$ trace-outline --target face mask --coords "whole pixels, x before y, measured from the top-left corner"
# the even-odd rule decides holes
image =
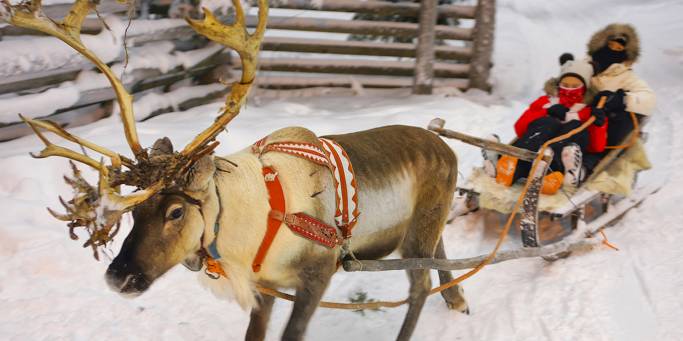
[[[606,46],[594,52],[591,56],[594,63],[595,69],[595,74],[599,74],[611,66],[612,64],[624,62],[627,58],[626,51],[617,51],[613,50]]]
[[[567,88],[559,86],[558,91],[559,103],[567,107],[570,107],[577,103],[582,102],[586,90],[585,85],[577,88]]]

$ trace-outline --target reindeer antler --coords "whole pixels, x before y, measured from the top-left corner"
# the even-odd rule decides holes
[[[239,0],[231,0],[236,12],[235,21],[232,25],[226,25],[219,22],[209,9],[203,8],[205,16],[204,21],[186,20],[194,30],[212,40],[233,49],[238,52],[242,63],[242,74],[241,81],[234,83],[221,114],[212,125],[201,133],[181,151],[181,155],[189,156],[198,152],[217,136],[232,119],[238,115],[254,80],[257,67],[258,55],[267,24],[268,10],[267,0],[259,0],[259,19],[256,29],[252,35],[246,29],[244,12]]]
[[[20,118],[28,125],[29,125],[38,137],[48,146],[49,142],[46,138],[43,137],[39,130],[39,128],[49,131],[67,140],[109,157],[112,161],[112,165],[116,168],[120,168],[121,164],[127,167],[133,167],[134,161],[126,157],[86,140],[71,134],[66,131],[56,123],[49,120],[36,120],[27,118],[20,114]],[[54,156],[52,155],[42,155],[41,157]],[[75,161],[83,162],[80,159]],[[54,155],[57,156],[65,156],[63,155]],[[43,151],[41,154],[45,154]]]
[[[88,0],[77,0],[72,6],[67,16],[61,21],[56,21],[49,18],[43,13],[41,6],[41,0],[32,0],[27,4],[11,5],[8,0],[2,0],[5,8],[9,14],[9,23],[15,26],[36,30],[55,37],[63,41],[89,60],[106,76],[115,92],[120,109],[126,139],[133,153],[137,157],[145,153],[144,149],[140,146],[136,129],[133,112],[132,97],[125,89],[122,83],[114,74],[112,70],[91,51],[85,47],[80,38],[80,32],[83,21],[89,11],[95,7],[95,3]]]
[[[195,161],[214,150],[219,143],[214,139],[240,111],[255,77],[259,50],[265,32],[268,10],[267,0],[259,0],[259,21],[255,32],[251,35],[246,28],[244,12],[239,0],[232,0],[236,13],[236,22],[230,25],[221,24],[209,10],[204,9],[205,17],[204,21],[186,20],[199,33],[238,52],[242,62],[242,81],[234,83],[222,112],[212,125],[201,133],[180,152],[170,154],[150,156],[140,145],[136,129],[133,111],[133,98],[108,66],[83,44],[80,37],[81,25],[88,12],[95,7],[97,0],[76,0],[66,17],[61,21],[52,20],[43,13],[40,0],[11,5],[8,0],[0,0],[5,11],[1,13],[9,23],[15,26],[37,30],[60,39],[92,62],[106,76],[115,92],[119,106],[126,139],[135,159],[131,159],[69,133],[54,122],[21,117],[32,129],[46,146],[39,154],[30,154],[37,158],[59,156],[88,165],[100,172],[97,186],[90,185],[82,176],[76,165],[72,162],[73,177],[65,177],[65,181],[74,189],[74,198],[68,201],[59,198],[67,214],[59,214],[48,208],[49,212],[58,220],[69,221],[70,235],[76,240],[73,228],[84,227],[90,235],[83,247],[92,247],[97,259],[97,248],[111,240],[117,232],[121,216],[166,187],[183,186],[187,171]],[[112,166],[105,165],[104,161],[97,161],[84,154],[53,144],[42,134],[41,129],[51,132],[69,141],[108,157]],[[135,186],[139,189],[130,195],[121,195],[119,189],[122,184]]]

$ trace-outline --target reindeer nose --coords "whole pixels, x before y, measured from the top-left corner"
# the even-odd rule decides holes
[[[142,293],[150,286],[151,282],[147,280],[139,268],[133,264],[126,262],[120,262],[115,259],[108,268],[105,274],[105,278],[108,285],[113,291],[123,294],[136,296]]]

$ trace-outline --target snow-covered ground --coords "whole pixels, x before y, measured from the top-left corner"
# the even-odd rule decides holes
[[[608,231],[609,237],[621,250],[598,249],[549,264],[539,259],[516,260],[488,267],[464,283],[472,314],[468,316],[448,310],[438,294],[428,299],[413,339],[419,340],[683,340],[680,313],[683,306],[682,212],[683,160],[683,41],[682,1],[627,0],[541,1],[499,0],[498,5],[493,95],[472,91],[461,97],[387,95],[368,97],[279,100],[248,106],[221,137],[220,154],[237,150],[280,127],[301,124],[321,134],[340,133],[397,123],[424,126],[436,115],[447,119],[447,127],[479,136],[495,130],[507,138],[513,134],[511,124],[527,103],[540,94],[543,81],[558,71],[557,56],[568,50],[580,56],[591,33],[613,21],[633,22],[641,36],[643,55],[635,70],[658,92],[658,111],[648,127],[650,156],[656,166],[642,178],[666,178],[667,186],[626,215],[620,223]],[[249,316],[234,303],[218,301],[196,283],[195,275],[178,266],[154,284],[148,292],[135,300],[124,299],[109,290],[102,278],[108,262],[94,262],[90,252],[68,238],[65,226],[48,215],[44,206],[58,207],[57,194],[69,194],[60,176],[68,170],[67,162],[59,159],[32,160],[26,153],[42,149],[34,136],[0,144],[0,340],[65,339],[141,339],[243,339]],[[318,309],[306,333],[309,340],[391,340],[397,335],[406,307],[381,311],[354,312]],[[324,299],[343,301],[363,290],[373,299],[402,299],[407,293],[407,280],[402,272],[377,273],[338,273]],[[219,105],[209,105],[184,112],[163,115],[137,125],[144,146],[165,134],[180,146],[212,122]],[[445,243],[450,257],[474,256],[489,251],[494,241],[485,236],[475,214],[460,218],[445,230]],[[110,118],[73,130],[77,134],[124,153],[126,149],[117,118]],[[278,300],[269,328],[268,340],[277,340],[292,308],[290,303]],[[479,162],[478,149],[449,141],[458,153],[463,174]],[[117,253],[124,231],[112,250]]]

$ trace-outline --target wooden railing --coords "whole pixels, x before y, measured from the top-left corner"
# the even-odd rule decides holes
[[[299,89],[313,87],[343,87],[394,88],[413,86],[416,75],[416,44],[370,41],[351,41],[327,38],[330,33],[404,38],[409,41],[418,36],[420,27],[417,23],[385,21],[353,20],[319,18],[312,14],[316,11],[387,15],[417,18],[420,14],[420,3],[350,0],[320,1],[302,0],[270,1],[271,7],[298,11],[296,15],[286,16],[277,12],[269,18],[269,29],[317,33],[266,37],[262,47],[264,54],[261,59],[258,86],[263,89]],[[442,44],[432,46],[434,59],[431,67],[433,75],[430,86],[466,89],[474,87],[488,90],[488,77],[491,61],[495,0],[480,0],[476,6],[445,5],[436,7],[436,17],[469,21],[468,28],[440,25],[433,25],[434,38]],[[126,85],[133,94],[152,89],[167,91],[180,81],[204,84],[221,80],[229,82],[233,69],[239,69],[239,58],[231,58],[227,52],[218,51],[193,65],[180,66],[164,72],[156,68],[142,69],[124,77]],[[174,53],[194,51],[207,46],[208,41],[199,37],[181,20],[164,19],[155,21],[134,19],[127,40],[129,49],[155,42],[172,41]],[[82,71],[94,69],[84,61],[51,68],[31,67],[31,72],[0,76],[0,96],[35,94],[68,81],[74,81]],[[113,92],[104,86],[81,92],[77,102],[67,107],[55,107],[49,118],[61,124],[73,126],[90,122],[111,115]],[[4,41],[38,39],[39,33],[4,25],[0,27],[0,50]],[[14,122],[0,122],[0,141],[14,138],[31,133],[18,119]],[[101,0],[97,10],[102,16],[117,15],[126,23],[128,8],[114,0]],[[86,19],[83,25],[83,34],[97,34],[103,31],[103,21],[94,16]],[[44,5],[44,12],[52,18],[62,18],[68,10],[71,4]],[[220,99],[219,93],[203,95],[180,106],[185,109]],[[159,27],[155,29],[136,30],[137,25]],[[255,16],[247,16],[248,25],[255,25]],[[124,58],[122,54],[111,62],[123,62]]]

